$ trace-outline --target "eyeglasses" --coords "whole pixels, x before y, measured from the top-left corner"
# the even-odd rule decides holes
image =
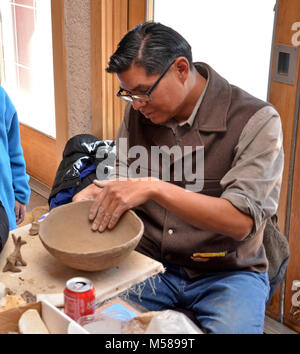
[[[159,77],[151,87],[145,92],[138,94],[128,94],[128,91],[127,91],[121,88],[118,92],[116,96],[123,100],[129,102],[133,102],[133,100],[135,100],[141,103],[145,103],[150,101],[151,99],[151,94],[161,80],[170,68],[174,63],[176,59],[175,59],[167,66]]]

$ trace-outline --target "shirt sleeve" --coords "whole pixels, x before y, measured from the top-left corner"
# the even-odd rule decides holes
[[[280,117],[276,110],[270,106],[266,106],[254,114],[247,123],[243,130],[238,143],[235,149],[235,156],[231,168],[222,179],[220,183],[224,191],[220,197],[229,201],[238,209],[253,218],[254,224],[252,232],[248,237],[254,236],[266,219],[272,216],[276,213],[278,207],[284,162],[283,142],[282,129]]]

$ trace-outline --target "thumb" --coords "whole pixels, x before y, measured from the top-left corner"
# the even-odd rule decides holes
[[[99,187],[103,188],[106,184],[110,182],[111,181],[104,180],[102,181],[98,180],[94,180],[93,183],[94,184]]]

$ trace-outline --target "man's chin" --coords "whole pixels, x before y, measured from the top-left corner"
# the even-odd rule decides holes
[[[169,118],[161,115],[153,115],[149,117],[146,118],[148,119],[154,124],[163,124],[169,120]]]

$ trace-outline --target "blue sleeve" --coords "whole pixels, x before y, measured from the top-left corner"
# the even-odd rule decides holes
[[[8,96],[7,95],[6,101],[7,109],[6,113],[12,117],[7,116],[7,125],[8,149],[10,160],[11,169],[13,186],[16,199],[23,204],[28,204],[30,197],[30,188],[28,183],[29,177],[26,173],[26,166],[23,154],[23,150],[21,146],[20,137],[19,123],[17,113],[13,105]]]

